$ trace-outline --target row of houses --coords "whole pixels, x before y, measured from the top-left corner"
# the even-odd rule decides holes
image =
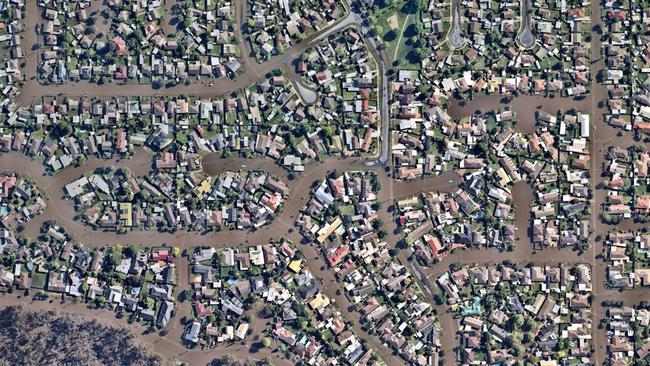
[[[640,305],[633,307],[624,305],[617,307],[611,307],[607,309],[607,316],[606,320],[607,328],[607,349],[608,355],[607,362],[613,366],[618,366],[627,365],[631,362],[644,362],[650,355],[650,339],[644,331],[650,324],[650,311],[645,307]]]
[[[519,268],[506,264],[494,266],[456,266],[438,278],[437,283],[443,295],[459,322],[458,337],[460,344],[459,363],[466,365],[480,364],[486,361],[490,364],[510,363],[520,360],[549,365],[557,365],[566,363],[589,364],[592,344],[591,295],[592,288],[591,271],[589,265],[565,266],[533,266]],[[486,336],[492,341],[486,342]]]
[[[604,30],[606,36],[602,48],[602,53],[605,60],[604,81],[607,85],[608,96],[607,103],[608,113],[606,117],[609,125],[631,131],[642,137],[647,135],[650,131],[650,82],[647,76],[650,71],[648,67],[650,50],[647,46],[647,37],[645,30],[650,22],[650,8],[642,5],[631,7],[616,3],[608,3],[603,10]]]
[[[400,202],[398,220],[422,262],[430,264],[444,247],[448,250],[458,246],[474,246],[487,245],[505,249],[512,246],[515,240],[513,187],[517,184],[529,184],[535,188],[531,210],[531,222],[534,245],[584,248],[588,245],[591,186],[589,177],[590,115],[578,112],[561,114],[538,111],[532,120],[520,120],[514,111],[507,109],[485,112],[455,121],[440,107],[433,108],[420,117],[407,106],[401,106],[403,114],[411,113],[413,123],[400,122],[393,134],[392,154],[396,167],[395,174],[407,181],[427,174],[436,175],[453,170],[463,175],[460,189],[447,192],[431,192]],[[403,93],[414,87],[406,81],[397,89]],[[436,247],[429,250],[422,240]],[[401,94],[405,101],[410,94]]]
[[[30,180],[13,173],[2,173],[0,176],[0,222],[5,230],[15,231],[18,226],[30,221],[46,209],[47,203],[43,197],[35,183]]]
[[[25,2],[19,0],[17,1],[6,1],[0,4],[0,59],[1,63],[0,70],[0,105],[5,106],[11,104],[14,99],[18,94],[24,77],[21,68],[21,63],[23,63],[26,56],[25,46],[22,37],[25,30],[24,20]]]
[[[447,32],[451,22],[449,3],[428,1],[422,16],[423,29],[420,35],[422,45],[431,50],[429,56],[420,61],[420,66],[432,75],[446,71],[446,77],[430,80],[442,91],[464,98],[471,94],[550,94],[574,97],[587,95],[591,78],[589,67],[591,58],[589,41],[591,28],[589,5],[581,1],[560,3],[548,1],[539,1],[529,4],[528,22],[534,36],[534,44],[522,46],[518,38],[522,24],[521,3],[516,1],[501,2],[496,4],[485,1],[464,3],[459,6],[460,36],[464,42],[459,51],[447,50]],[[564,65],[556,72],[554,66]],[[484,65],[490,65],[489,70]]]
[[[623,289],[638,287],[650,286],[650,266],[648,253],[650,246],[650,235],[641,231],[636,232],[632,231],[617,231],[608,233],[605,243],[605,255],[607,275],[606,282],[609,287]]]
[[[116,155],[127,158],[142,146],[158,152],[175,152],[179,150],[199,154],[219,153],[223,155],[262,156],[275,160],[290,171],[302,171],[307,162],[329,155],[360,155],[371,150],[372,142],[377,140],[374,130],[358,129],[331,122],[327,119],[325,109],[317,105],[305,105],[286,78],[280,74],[269,78],[252,89],[247,89],[228,97],[209,99],[190,99],[181,97],[169,99],[152,98],[102,99],[86,98],[47,98],[29,107],[9,106],[5,128],[0,135],[0,151],[22,151],[32,156],[42,156],[48,170],[56,171],[72,165],[78,165],[91,156],[109,158]]]
[[[342,4],[332,0],[253,0],[248,2],[247,36],[258,61],[267,60],[272,56],[281,54],[288,48],[305,39],[315,32],[323,29],[334,23],[343,13],[344,9]]]
[[[280,211],[290,192],[289,188],[283,181],[269,173],[258,171],[224,172],[214,178],[196,169],[185,173],[181,183],[170,170],[176,168],[176,155],[165,152],[160,160],[156,160],[156,170],[145,177],[134,176],[127,168],[116,171],[109,169],[87,175],[67,184],[64,188],[66,195],[75,201],[75,207],[87,224],[109,230],[156,229],[178,229],[204,231],[209,230],[258,228],[271,222]],[[177,156],[182,161],[182,151]]]
[[[345,295],[361,314],[363,324],[400,355],[404,360],[417,365],[436,365],[440,363],[439,346],[439,327],[437,318],[418,287],[408,269],[396,260],[383,239],[386,234],[382,231],[377,212],[377,195],[379,187],[374,181],[378,178],[372,173],[348,172],[331,174],[313,190],[312,195],[296,221],[301,231],[323,255],[345,289]]]
[[[638,145],[625,148],[612,146],[605,152],[603,171],[606,178],[603,183],[607,191],[607,198],[603,208],[603,219],[607,222],[613,223],[625,218],[634,218],[644,222],[650,218],[650,193],[648,171],[650,164],[650,156],[644,146]]]
[[[44,47],[39,52],[39,80],[43,83],[60,83],[86,80],[103,83],[105,78],[118,81],[135,80],[142,83],[150,83],[155,79],[176,82],[190,78],[209,78],[233,77],[243,71],[240,61],[240,45],[234,30],[234,5],[229,1],[217,1],[201,8],[194,8],[188,3],[179,3],[168,9],[160,0],[150,3],[136,2],[131,6],[117,2],[98,6],[89,1],[59,2],[39,1],[39,7],[43,15],[39,26]],[[106,12],[111,20],[108,24],[99,16],[100,12]],[[182,18],[183,22],[173,23],[172,18]]]
[[[175,311],[176,302],[174,291],[176,284],[174,249],[166,247],[140,250],[134,248],[110,247],[95,249],[85,248],[65,233],[63,228],[47,223],[42,228],[42,234],[34,245],[15,244],[2,246],[2,256],[11,259],[4,261],[0,269],[0,286],[5,290],[17,289],[31,292],[37,298],[60,296],[84,302],[90,307],[109,309],[127,316],[154,328],[164,328],[169,322]]]
[[[244,248],[224,248],[217,250],[211,247],[196,248],[193,253],[190,281],[192,288],[192,301],[194,320],[187,329],[184,338],[187,342],[209,348],[221,343],[244,339],[250,326],[254,327],[255,319],[249,315],[259,306],[263,306],[265,316],[273,318],[271,327],[262,331],[274,340],[273,348],[290,350],[293,360],[316,364],[341,363],[366,365],[373,363],[373,353],[346,323],[340,311],[329,297],[321,292],[321,281],[306,267],[307,260],[299,252],[294,244],[286,239],[272,243]]]

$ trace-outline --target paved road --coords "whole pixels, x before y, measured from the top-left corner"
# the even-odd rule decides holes
[[[526,48],[530,48],[534,46],[535,42],[535,37],[530,26],[529,15],[529,6],[530,0],[520,0],[521,18],[521,26],[520,31],[517,37],[517,40],[522,47]]]
[[[450,29],[447,35],[447,42],[451,49],[458,49],[462,48],[465,44],[466,40],[463,35],[463,32],[461,26],[461,14],[460,7],[461,5],[459,0],[453,0],[451,4],[452,8],[452,24]]]

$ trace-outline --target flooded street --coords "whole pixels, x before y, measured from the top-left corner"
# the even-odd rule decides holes
[[[535,37],[530,26],[529,5],[530,0],[520,0],[521,18],[521,28],[517,36],[517,40],[522,47],[527,48],[532,48],[535,44]]]
[[[377,200],[382,204],[377,214],[386,227],[388,245],[394,249],[404,234],[395,229],[395,218],[390,208],[395,201],[430,191],[456,192],[463,178],[455,171],[405,182],[396,182],[382,166],[366,166],[367,160],[358,158],[327,158],[307,164],[304,173],[291,174],[272,159],[221,158],[221,154],[209,154],[203,158],[204,172],[213,177],[226,171],[261,170],[281,178],[292,189],[283,208],[272,223],[251,232],[229,229],[218,232],[184,232],[133,231],[123,234],[95,230],[74,218],[77,214],[72,201],[64,198],[63,186],[98,167],[112,166],[129,168],[137,177],[149,174],[152,164],[152,154],[139,148],[132,157],[126,160],[90,158],[80,167],[70,167],[55,175],[46,175],[41,162],[13,152],[0,154],[0,169],[25,175],[37,183],[47,201],[47,210],[26,225],[23,234],[33,239],[38,236],[41,225],[47,220],[56,220],[79,242],[91,247],[122,245],[160,246],[164,244],[185,249],[201,245],[217,247],[244,247],[267,243],[275,239],[286,238],[296,243],[309,260],[307,266],[314,275],[323,281],[323,292],[335,300],[347,320],[351,320],[354,331],[390,365],[404,364],[403,360],[394,354],[374,335],[362,327],[360,312],[348,310],[352,305],[346,296],[337,291],[343,286],[326,264],[317,248],[301,243],[302,237],[294,227],[295,220],[307,202],[314,182],[324,179],[330,171],[368,171],[377,174],[381,187]],[[449,100],[448,114],[455,119],[502,108],[509,108],[517,114],[516,130],[529,135],[536,131],[536,113],[541,110],[552,113],[574,109],[591,115],[591,165],[590,169],[592,229],[591,248],[582,254],[569,249],[549,248],[536,251],[531,244],[531,204],[535,190],[526,182],[515,183],[512,192],[515,209],[516,246],[511,253],[493,249],[455,250],[434,266],[422,267],[409,261],[409,250],[399,250],[397,255],[400,261],[415,274],[429,301],[433,304],[433,294],[438,293],[434,281],[449,269],[449,264],[497,264],[508,259],[523,266],[531,262],[537,265],[589,263],[593,268],[593,338],[595,343],[594,364],[602,364],[606,356],[606,332],[596,327],[606,311],[601,305],[602,300],[617,298],[632,304],[649,299],[647,293],[636,289],[621,293],[605,287],[606,264],[596,256],[603,252],[603,241],[594,240],[613,230],[637,230],[648,226],[627,219],[615,226],[602,224],[599,217],[608,192],[597,186],[602,181],[604,154],[610,146],[629,147],[639,143],[634,140],[631,132],[623,132],[608,125],[603,117],[606,111],[600,102],[606,99],[606,88],[594,78],[604,66],[600,56],[601,41],[594,31],[591,44],[592,62],[590,68],[592,82],[590,96],[580,99],[534,95],[507,97],[497,95],[479,96],[470,101]],[[211,80],[213,85],[197,83],[158,89],[143,84],[117,85],[97,85],[85,81],[47,86],[36,81],[39,52],[30,48],[39,42],[35,28],[39,19],[39,10],[34,0],[27,3],[23,43],[29,52],[21,70],[27,79],[18,98],[18,104],[27,105],[50,95],[85,96],[108,98],[123,96],[173,96],[216,97],[250,86],[273,69],[283,68],[290,75],[303,100],[308,104],[317,100],[318,94],[301,84],[290,63],[324,36],[355,22],[351,14],[291,47],[285,53],[260,64],[252,57],[252,49],[241,33],[248,13],[247,0],[237,0],[234,19],[245,72],[234,79]],[[69,301],[35,302],[15,294],[0,295],[0,306],[21,305],[31,310],[56,310],[85,316],[107,325],[135,331],[140,341],[168,360],[179,359],[193,364],[206,364],[214,359],[228,355],[239,358],[246,354],[255,359],[270,358],[277,365],[293,365],[279,353],[265,349],[250,353],[251,341],[221,346],[212,351],[188,350],[178,342],[185,326],[179,322],[183,316],[192,317],[190,302],[181,303],[167,335],[162,337],[156,333],[145,334],[144,327],[115,318],[114,312],[92,310]],[[459,326],[446,305],[433,305],[439,315],[442,328],[442,348],[451,364],[458,341],[453,335]],[[448,35],[450,46],[464,47],[460,1],[454,0],[452,4],[453,24]],[[522,0],[522,27],[518,41],[527,48],[529,34],[535,40],[528,23],[528,0]],[[178,260],[179,292],[189,287],[189,264],[185,258]],[[175,18],[172,9],[177,0],[166,0],[163,31],[173,33]],[[593,3],[591,17],[593,26],[601,24],[599,3]],[[264,319],[257,319],[252,328],[258,333],[269,326]],[[382,153],[389,154],[390,148],[387,137]],[[98,1],[91,6],[92,11],[102,11]],[[381,125],[388,137],[388,123]]]
[[[43,168],[40,161],[30,159],[22,154],[10,153],[0,155],[0,164],[3,170],[21,172],[35,181],[42,190],[47,201],[48,205],[44,212],[25,225],[24,235],[33,238],[37,237],[42,223],[48,220],[55,220],[60,224],[79,241],[92,246],[108,246],[117,244],[155,246],[164,244],[178,246],[184,248],[208,244],[218,246],[247,245],[266,244],[272,238],[283,238],[293,226],[296,216],[306,203],[313,182],[324,179],[327,173],[334,170],[342,171],[353,170],[373,171],[379,175],[381,185],[385,188],[381,193],[382,203],[418,194],[423,191],[435,190],[455,191],[460,183],[460,178],[456,172],[447,172],[439,176],[401,183],[393,183],[381,167],[369,167],[358,160],[329,159],[321,162],[308,165],[305,172],[292,180],[288,180],[288,172],[269,159],[222,159],[216,154],[211,154],[205,157],[205,172],[213,176],[225,171],[252,170],[260,170],[269,172],[283,179],[291,189],[290,196],[283,210],[271,224],[246,235],[240,230],[228,229],[218,232],[201,233],[180,231],[173,233],[168,233],[153,231],[131,231],[124,234],[95,230],[81,222],[73,219],[76,214],[73,201],[64,198],[63,187],[80,176],[97,168],[115,165],[128,168],[137,176],[148,175],[151,163],[151,155],[143,150],[139,150],[132,158],[124,160],[106,160],[91,158],[81,167],[68,168],[59,174],[52,176],[43,174]]]
[[[204,98],[221,96],[229,94],[233,91],[244,89],[254,84],[268,73],[290,63],[311,47],[326,34],[337,31],[353,23],[354,18],[350,16],[343,17],[336,22],[309,36],[286,50],[283,54],[273,56],[263,63],[258,63],[253,55],[249,42],[244,39],[242,28],[246,23],[247,13],[247,0],[237,0],[235,6],[235,14],[233,18],[237,23],[235,29],[242,55],[239,59],[244,72],[234,78],[205,79],[201,82],[194,81],[188,85],[181,83],[174,86],[157,89],[150,84],[119,84],[111,79],[105,84],[99,85],[86,80],[76,81],[68,81],[63,84],[42,85],[36,78],[39,53],[35,48],[31,53],[32,48],[39,43],[36,34],[36,25],[39,24],[40,14],[36,1],[28,1],[25,20],[26,28],[23,42],[30,51],[27,55],[27,62],[22,71],[26,78],[17,98],[18,104],[27,105],[47,96],[64,95],[72,97],[96,97],[102,99],[117,97],[168,96],[184,95],[190,97],[200,97]],[[166,11],[165,18],[170,16],[171,8],[177,0],[167,0],[165,4]],[[167,24],[165,29],[172,30],[174,26]],[[95,5],[93,9],[102,7]]]

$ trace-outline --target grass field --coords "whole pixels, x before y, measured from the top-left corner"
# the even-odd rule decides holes
[[[35,272],[33,273],[32,274],[32,280],[31,287],[37,289],[43,289],[45,288],[46,278],[47,280],[46,274],[42,273]]]
[[[397,0],[383,7],[379,7],[373,14],[375,20],[374,25],[383,41],[386,48],[386,52],[391,59],[391,63],[396,60],[400,60],[400,68],[417,68],[419,64],[411,64],[408,59],[408,55],[411,50],[409,43],[409,37],[413,35],[413,32],[420,18],[419,12],[411,13],[406,6],[409,0]]]

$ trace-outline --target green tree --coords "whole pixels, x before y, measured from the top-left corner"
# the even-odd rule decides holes
[[[521,314],[517,314],[510,319],[510,326],[511,330],[514,330],[521,329],[524,323],[524,318]]]
[[[64,37],[64,42],[68,44],[70,44],[74,41],[74,37],[70,32],[66,32],[65,36]]]
[[[268,337],[264,337],[262,340],[262,344],[265,346],[263,347],[270,348],[271,344],[271,339]]]
[[[209,314],[207,318],[209,324],[215,324],[216,320],[216,316],[213,312],[212,314]]]
[[[307,329],[308,325],[308,322],[306,318],[302,317],[298,317],[298,323],[301,330],[303,330]]]
[[[323,136],[326,138],[330,138],[333,134],[333,128],[330,126],[324,126],[322,129]]]
[[[65,137],[71,134],[73,130],[69,123],[66,121],[61,121],[56,127],[54,130],[54,134],[58,137]]]
[[[84,281],[81,286],[82,292],[84,294],[88,293],[89,287],[88,283]]]

